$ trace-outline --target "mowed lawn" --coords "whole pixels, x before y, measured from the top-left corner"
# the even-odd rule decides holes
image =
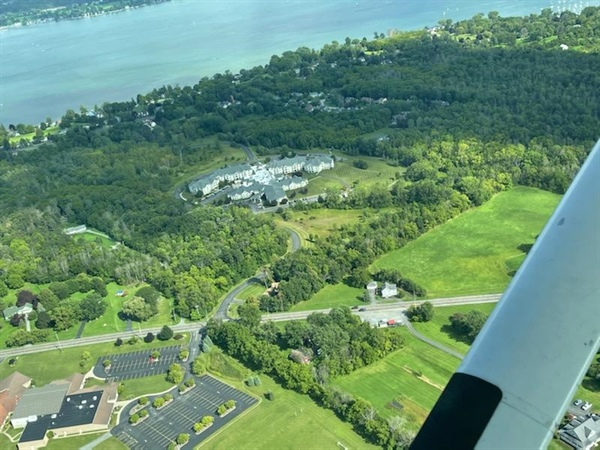
[[[559,195],[532,188],[518,187],[497,195],[484,205],[469,211],[429,232],[402,248],[385,255],[373,264],[373,268],[392,268],[397,269],[427,289],[430,298],[502,292],[510,281],[509,271],[516,269],[513,260],[522,257],[523,252],[519,247],[534,243],[535,238],[541,231],[560,200]]]
[[[344,305],[345,306],[352,306],[365,304],[359,299],[362,297],[364,290],[356,288],[350,287],[342,283],[339,283],[335,285],[327,285],[313,296],[310,300],[304,301],[292,306],[291,311],[305,311],[317,309],[325,309]]]
[[[239,293],[235,298],[242,300],[246,300],[251,297],[257,298],[264,294],[266,289],[264,284],[260,283],[252,283]]]
[[[479,304],[461,305],[440,307],[436,307],[433,320],[425,323],[413,323],[414,328],[422,334],[448,347],[464,354],[468,352],[470,345],[467,341],[461,339],[451,331],[449,317],[456,313],[461,313],[465,314],[472,310],[476,310],[484,313],[489,316],[497,303],[481,303]]]
[[[363,212],[359,210],[338,210],[322,208],[323,209],[317,209],[305,211],[289,211],[291,219],[287,221],[278,221],[278,224],[284,227],[288,226],[299,232],[305,240],[311,234],[317,235],[321,237],[325,237],[343,225],[351,225],[365,220],[363,216]]]
[[[54,380],[63,379],[77,372],[83,373],[92,368],[98,358],[102,356],[143,350],[147,350],[149,355],[154,348],[175,345],[184,345],[188,344],[189,334],[185,333],[184,338],[177,341],[172,339],[167,341],[155,340],[149,344],[140,340],[132,346],[125,341],[122,346],[116,347],[113,342],[52,350],[43,352],[21,355],[13,368],[8,365],[8,357],[0,365],[0,373],[3,378],[16,371],[33,378],[37,386],[42,386]],[[79,364],[83,351],[90,352],[91,357],[82,368]]]
[[[448,380],[458,367],[460,360],[414,338],[406,329],[399,329],[406,341],[405,347],[370,366],[358,370],[349,375],[337,378],[332,384],[339,387],[343,390],[358,396],[370,402],[380,414],[386,417],[392,417],[396,415],[405,416],[415,427],[421,425],[439,397]],[[402,410],[397,409],[390,404],[395,401],[402,405]]]
[[[366,442],[352,430],[352,426],[336,417],[332,411],[319,407],[309,397],[282,388],[267,376],[261,375],[261,386],[246,389],[263,399],[260,404],[235,421],[231,425],[196,448],[210,450],[252,449],[273,450],[336,449],[339,441],[349,449],[373,449],[378,448]],[[275,396],[273,402],[263,398],[264,392],[271,390]]]

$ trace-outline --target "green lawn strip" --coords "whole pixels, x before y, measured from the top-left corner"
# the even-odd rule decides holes
[[[175,386],[175,385],[165,380],[166,374],[160,374],[122,381],[119,383],[124,386],[123,390],[119,396],[119,401],[124,400],[130,400],[140,396],[160,393],[169,390]]]
[[[16,448],[16,442],[13,443],[5,434],[1,433],[0,434],[0,448],[3,449],[12,449]]]
[[[77,450],[85,445],[90,443],[108,431],[103,431],[101,432],[95,432],[93,433],[63,438],[53,438],[48,441],[48,445],[44,449],[51,450],[53,449],[58,450]],[[128,448],[125,446],[121,447],[111,447],[111,450],[114,448]]]
[[[561,441],[556,439],[552,439],[549,444],[547,448],[547,450],[570,450],[573,448],[572,447]]]
[[[239,381],[249,375],[250,371],[232,359],[223,355],[217,350],[211,361],[209,373],[219,377],[236,388],[250,392],[263,399],[259,405],[227,426],[225,430],[216,434],[196,448],[209,449],[235,449],[250,448],[273,449],[335,449],[338,441],[351,449],[373,449],[377,447],[367,443],[354,432],[351,425],[338,419],[332,411],[319,407],[309,397],[282,388],[266,375],[260,375],[261,386],[246,387]],[[267,401],[263,396],[266,391],[274,392],[274,401]]]
[[[77,235],[76,234],[76,238],[81,239],[88,241],[95,242],[101,246],[105,248],[111,248],[117,243],[114,241],[104,236],[99,235],[94,233],[87,232]]]
[[[94,450],[125,450],[130,449],[125,444],[115,437],[111,436],[110,438],[102,442],[98,445],[94,447]]]
[[[7,376],[13,372],[17,371],[33,378],[38,386],[44,385],[54,380],[63,379],[77,372],[87,371],[92,368],[98,358],[102,356],[144,350],[150,351],[155,348],[173,345],[183,345],[188,342],[189,335],[185,333],[185,338],[178,341],[172,339],[168,341],[162,341],[154,340],[150,345],[141,341],[133,345],[125,343],[117,348],[113,342],[70,348],[65,348],[61,351],[54,350],[31,354],[20,355],[14,367],[9,367],[6,359],[0,365],[0,372],[3,376]],[[90,351],[91,357],[82,370],[79,364],[83,351]]]
[[[104,298],[107,303],[107,308],[105,312],[102,316],[95,320],[86,324],[84,331],[82,336],[90,336],[106,334],[117,332],[125,331],[126,327],[126,322],[120,319],[118,315],[122,308],[123,300],[132,297],[137,289],[143,286],[134,285],[124,286],[113,282],[106,284],[108,295]],[[117,291],[124,291],[128,294],[124,297],[119,297],[116,295]],[[78,325],[75,328],[77,331]]]
[[[593,406],[590,412],[600,412],[600,379],[593,379],[586,376],[577,390],[574,399],[581,399],[589,402],[593,404]]]
[[[338,210],[323,208],[306,211],[291,211],[291,219],[282,223],[283,226],[289,225],[293,225],[295,229],[302,229],[306,236],[313,234],[323,237],[338,229],[343,225],[352,225],[364,220],[363,211],[359,210]]]
[[[335,285],[327,285],[313,296],[310,300],[304,301],[292,306],[291,311],[306,311],[316,309],[324,309],[343,305],[348,306],[360,305],[365,304],[358,298],[363,295],[364,290],[356,288],[350,287],[342,283],[339,283]]]
[[[332,175],[327,176],[321,174],[309,180],[306,194],[300,193],[299,192],[295,198],[302,198],[310,196],[319,195],[325,193],[329,191],[340,191],[346,187],[344,183],[340,180],[332,177]]]
[[[433,320],[425,323],[413,323],[414,328],[422,334],[456,351],[466,354],[470,348],[470,344],[462,340],[451,332],[449,317],[456,313],[467,313],[472,310],[477,310],[489,315],[496,305],[496,303],[480,303],[482,304],[458,305],[454,306],[436,307]]]
[[[532,244],[535,238],[541,231],[560,199],[558,195],[534,188],[519,187],[499,194],[480,207],[469,211],[429,232],[402,248],[387,254],[373,264],[373,268],[385,267],[397,269],[427,289],[429,298],[500,292],[504,290],[511,279],[507,263],[523,253],[519,247],[525,244]],[[514,265],[510,262],[510,270],[514,269]]]
[[[252,283],[239,293],[235,298],[242,300],[246,300],[250,297],[254,297],[257,298],[262,295],[265,291],[265,285],[261,283]]]
[[[146,328],[154,328],[158,326],[169,325],[173,325],[179,322],[179,317],[175,323],[173,319],[172,306],[172,301],[166,298],[161,297],[158,303],[158,314],[145,321],[140,324],[142,330]],[[138,323],[133,323],[133,327],[136,328]]]
[[[379,413],[386,417],[397,415],[406,416],[415,427],[421,424],[439,397],[443,388],[460,363],[458,359],[416,339],[404,329],[399,329],[406,341],[406,346],[383,359],[369,366],[358,370],[349,375],[337,378],[332,384],[339,387],[343,390],[363,398],[372,403]],[[402,405],[402,411],[390,406],[394,400]]]

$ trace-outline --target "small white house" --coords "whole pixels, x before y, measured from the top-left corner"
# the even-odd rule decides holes
[[[396,284],[390,283],[385,282],[383,287],[381,291],[381,294],[382,298],[388,298],[392,297],[397,296],[398,293]]]

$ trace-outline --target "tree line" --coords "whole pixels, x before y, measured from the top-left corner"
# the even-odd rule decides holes
[[[392,329],[378,330],[372,329],[351,313],[347,306],[332,309],[329,315],[314,313],[304,322],[292,322],[286,325],[285,331],[280,333],[272,322],[260,324],[251,320],[252,314],[242,313],[241,323],[210,321],[207,326],[207,333],[211,340],[230,355],[241,361],[253,370],[271,375],[284,387],[309,396],[318,404],[335,412],[338,417],[352,424],[356,432],[369,442],[384,448],[403,448],[410,443],[413,434],[402,426],[398,418],[387,420],[380,416],[369,402],[332,387],[327,383],[330,377],[347,373],[374,362],[402,346],[402,338]],[[282,350],[298,347],[313,349],[314,358],[312,364],[304,364],[292,361]]]

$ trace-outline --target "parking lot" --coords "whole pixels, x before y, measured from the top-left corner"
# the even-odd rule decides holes
[[[117,355],[105,355],[100,357],[97,361],[93,372],[96,377],[102,378],[106,378],[113,381],[119,381],[136,378],[165,373],[171,364],[178,361],[178,357],[181,347],[178,345],[154,349],[149,349]],[[155,350],[160,351],[161,357],[157,360],[152,360],[149,355]],[[106,360],[111,360],[111,365],[109,370],[105,370],[103,363]]]
[[[128,423],[128,408],[122,412],[120,423],[110,432],[133,450],[166,449],[170,443],[174,441],[180,433],[186,433],[190,435],[190,440],[186,447],[191,448],[197,445],[239,415],[250,406],[257,402],[257,399],[234,388],[208,375],[200,377],[195,377],[196,385],[193,389],[185,394],[181,395],[175,390],[171,392],[174,398],[172,402],[159,411],[148,405],[149,418],[134,427]],[[205,415],[213,416],[215,420],[213,426],[197,436],[191,427]],[[236,409],[223,418],[218,417],[216,413],[217,407],[226,401],[232,399],[236,402]],[[154,397],[149,397],[151,403]]]

